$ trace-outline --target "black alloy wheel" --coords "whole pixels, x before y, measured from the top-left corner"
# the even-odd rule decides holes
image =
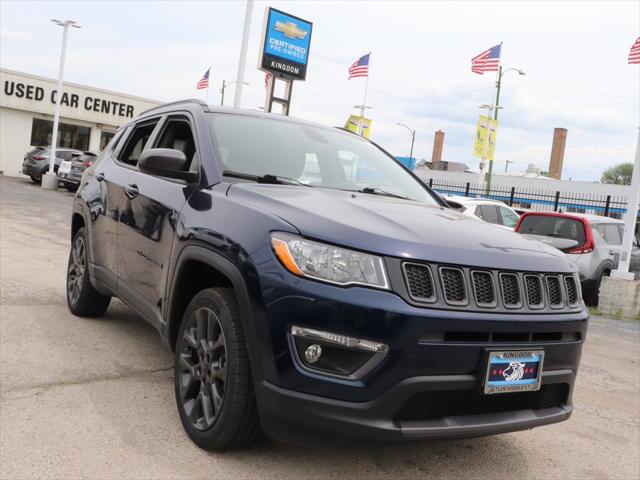
[[[74,315],[83,316],[98,316],[104,313],[108,308],[111,298],[102,294],[95,289],[91,283],[89,276],[88,265],[88,246],[87,239],[84,228],[80,228],[76,233],[72,241],[67,270],[66,289],[67,304],[70,310]]]
[[[207,307],[201,307],[194,312],[187,325],[179,342],[179,359],[176,373],[179,377],[179,392],[185,413],[192,427],[198,430],[204,431],[212,427],[218,418],[223,405],[227,380],[226,356],[227,348],[225,337],[219,318],[213,310]]]
[[[176,401],[180,418],[186,433],[195,444],[206,450],[221,450],[239,448],[248,445],[256,439],[260,431],[258,412],[254,392],[248,351],[238,304],[233,290],[226,288],[209,288],[201,291],[192,298],[184,314],[175,345],[174,362],[174,384]]]
[[[73,304],[77,304],[81,293],[85,275],[86,255],[86,248],[84,238],[83,236],[76,236],[72,245],[67,277],[67,294],[69,301]]]

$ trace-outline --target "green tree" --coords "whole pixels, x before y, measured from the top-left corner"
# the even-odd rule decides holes
[[[633,163],[622,163],[609,168],[604,171],[601,177],[601,183],[611,184],[630,185],[632,175],[633,167]]]

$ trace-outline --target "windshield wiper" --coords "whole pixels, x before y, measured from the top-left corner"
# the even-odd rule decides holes
[[[239,172],[228,170],[223,171],[223,176],[240,178],[266,184],[287,184],[300,185],[308,187],[313,187],[311,186],[291,177],[269,174],[257,175]]]
[[[409,198],[407,197],[388,192],[384,190],[377,187],[366,187],[356,191],[362,193],[368,194],[385,196],[407,200]]]

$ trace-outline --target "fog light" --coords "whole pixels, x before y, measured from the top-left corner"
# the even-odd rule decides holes
[[[322,349],[320,345],[316,344],[313,344],[306,348],[304,355],[306,360],[309,364],[313,364],[317,362],[320,358],[322,354]]]
[[[389,352],[389,347],[385,344],[366,339],[350,337],[331,332],[322,331],[303,327],[292,326],[291,331],[293,353],[298,364],[307,369],[322,374],[352,379],[360,378],[365,375],[378,365]]]

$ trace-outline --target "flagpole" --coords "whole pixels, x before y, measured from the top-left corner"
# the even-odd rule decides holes
[[[501,69],[502,47],[503,43],[501,40],[500,47],[500,52],[498,66],[498,70],[496,71],[495,92],[492,105],[496,106],[494,112],[488,112],[489,119],[488,122],[492,119],[497,120],[498,104],[500,84]],[[486,196],[489,197],[491,189],[493,168],[493,158],[489,159],[488,170],[486,176]],[[487,123],[487,135],[489,132],[489,126]],[[497,137],[497,130],[496,132],[496,139]]]
[[[370,73],[371,59],[371,52],[369,52],[368,68],[367,75],[365,83],[364,94],[363,102],[360,109],[360,116],[361,118],[359,122],[359,135],[363,137],[364,125],[364,118],[366,106],[367,97],[368,89],[368,82]]]
[[[209,90],[211,82],[211,70],[210,72],[211,66],[209,66],[208,73],[209,75],[206,92],[206,98],[205,103],[209,104],[208,103],[208,98]]]

